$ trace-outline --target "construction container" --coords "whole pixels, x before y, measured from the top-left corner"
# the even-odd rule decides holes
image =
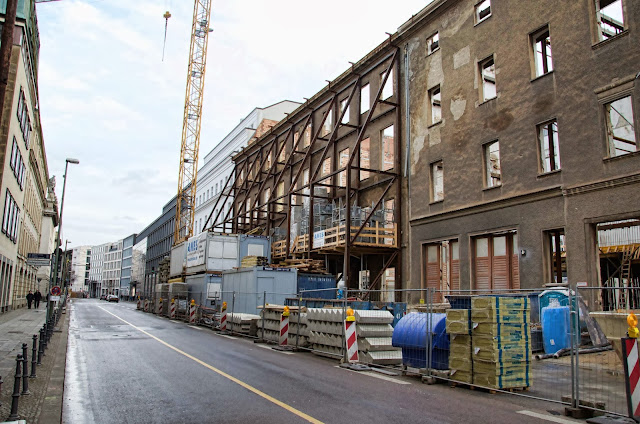
[[[332,299],[335,297],[335,290],[330,290],[336,288],[336,278],[332,275],[318,274],[304,273],[298,272],[297,283],[297,290],[303,298]],[[309,290],[314,290],[305,294],[304,292]]]
[[[216,307],[221,296],[222,286],[222,273],[202,273],[186,277],[186,285],[188,286],[189,300],[194,299],[197,305],[208,307]]]
[[[189,239],[186,243],[186,273],[191,274],[209,271],[223,271],[232,269],[241,266],[241,260],[246,256],[258,256],[267,257],[270,262],[271,251],[269,238],[264,236],[254,236],[242,234],[233,235],[217,234],[204,232]]]
[[[253,267],[224,271],[222,275],[222,301],[226,301],[229,312],[239,313],[256,314],[265,303],[283,305],[286,298],[295,297],[297,286],[297,269],[266,269],[262,267]],[[235,291],[235,302],[233,295]],[[266,302],[264,297],[266,291]]]
[[[183,242],[171,248],[170,263],[170,277],[183,275],[186,264],[185,260],[186,258],[186,244]]]

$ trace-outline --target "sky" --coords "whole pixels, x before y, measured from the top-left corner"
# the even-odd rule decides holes
[[[193,3],[185,0],[63,0],[37,5],[40,40],[39,83],[40,109],[49,174],[56,177],[56,194],[61,201],[65,158],[76,158],[81,163],[69,166],[63,214],[62,238],[72,247],[112,242],[142,231],[160,215],[163,207],[177,192],[178,171]],[[326,0],[319,2],[288,0],[229,0],[213,2],[204,96],[199,161],[243,119],[254,107],[264,107],[286,99],[300,102],[312,96],[349,67],[349,61],[356,62],[383,41],[429,2],[425,0],[403,0],[390,7],[386,0]],[[162,56],[166,9],[172,13],[167,26],[164,62]]]

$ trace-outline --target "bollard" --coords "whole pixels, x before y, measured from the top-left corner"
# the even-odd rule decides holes
[[[226,301],[222,303],[222,308],[220,320],[220,325],[219,327],[220,331],[226,331],[227,329],[227,303]]]
[[[159,301],[157,314],[159,315],[163,315],[163,299],[161,298],[159,298]]]
[[[38,348],[37,365],[41,365],[42,361],[42,356],[44,355],[43,338],[43,331],[42,328],[39,332],[39,344]]]
[[[346,318],[344,323],[345,339],[346,346],[347,358],[348,363],[356,363],[359,361],[358,352],[358,348],[356,332],[356,323],[353,308],[348,308],[346,312]]]
[[[147,312],[149,311],[149,303],[148,299],[145,299],[144,304],[144,311]]]
[[[32,352],[31,371],[30,378],[36,378],[37,353],[37,342],[38,336],[34,334],[32,337],[33,341],[32,348]]]
[[[173,298],[171,299],[170,312],[170,319],[175,319],[176,317],[176,308],[175,299]]]
[[[29,395],[30,393],[28,386],[29,373],[28,368],[28,347],[27,343],[22,343],[23,359],[23,364],[22,368],[23,372],[23,389],[20,395]]]
[[[195,301],[196,300],[192,299],[190,305],[189,318],[189,322],[190,324],[194,324],[195,322],[195,312],[196,310]]]
[[[17,414],[20,395],[20,387],[21,371],[22,355],[18,353],[16,360],[16,371],[14,383],[14,388],[12,396],[11,413],[8,419],[12,421],[19,419],[19,415]]]
[[[137,304],[136,309],[139,310],[141,309],[141,301],[139,295],[137,299]]]
[[[43,348],[43,356],[46,356],[45,353],[44,353],[47,348],[47,344],[46,331],[44,325],[43,328],[41,330],[42,334]]]
[[[289,319],[290,314],[289,307],[285,305],[281,318],[280,329],[279,346],[288,346]]]

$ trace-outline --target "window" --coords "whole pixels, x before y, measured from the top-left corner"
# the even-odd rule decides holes
[[[360,148],[360,168],[370,169],[370,139],[366,138],[361,141]],[[361,181],[369,178],[370,174],[369,170],[360,170],[360,179]]]
[[[550,40],[550,35],[548,27],[545,28],[535,33],[531,36],[534,57],[535,77],[538,77],[547,74],[553,70],[551,45]]]
[[[219,193],[218,192],[218,183],[215,183],[215,194]]]
[[[322,132],[321,137],[330,133],[332,129],[332,111],[333,110],[329,109],[326,112],[326,118],[323,125],[322,130]]]
[[[430,109],[430,124],[434,124],[441,121],[441,95],[440,86],[437,86],[429,91],[429,97],[430,101],[429,105]]]
[[[270,150],[269,153],[267,155],[265,163],[264,170],[267,171],[271,168],[272,164],[272,153]]]
[[[367,84],[362,87],[361,86],[360,95],[360,113],[364,113],[368,111],[370,106],[370,86],[371,85]]]
[[[17,242],[19,218],[20,214],[20,210],[16,202],[8,189],[6,191],[5,203],[2,226],[2,231],[14,244]]]
[[[285,200],[286,199],[282,198],[284,195],[284,182],[280,182],[277,186],[276,191],[276,195],[278,198],[276,205],[276,211],[281,213],[284,209],[283,202],[284,204]]]
[[[348,99],[345,99],[341,101],[340,109],[341,113],[344,112],[344,114],[341,121],[342,124],[347,124],[349,121],[349,117],[350,107],[348,104]]]
[[[604,41],[621,33],[625,30],[625,26],[623,12],[623,0],[596,0],[596,18],[598,29],[599,40]]]
[[[628,154],[637,151],[636,139],[632,106],[632,100],[631,96],[627,96],[620,99],[604,104],[605,108],[607,132],[607,140],[609,156],[614,157]]]
[[[433,53],[438,50],[439,50],[439,33],[437,32],[431,36],[427,38],[427,54],[429,55]]]
[[[395,147],[394,144],[394,126],[392,125],[382,130],[382,170],[385,171],[390,170],[394,168],[395,157],[394,152]]]
[[[491,16],[491,4],[490,0],[485,0],[475,5],[475,20],[476,24],[477,24],[485,20]]]
[[[303,148],[305,148],[309,146],[311,141],[311,126],[309,123],[305,129],[303,135]]]
[[[554,120],[538,126],[538,133],[540,157],[540,172],[545,173],[554,171],[560,169],[558,130],[557,121]]]
[[[389,75],[382,91],[381,98],[381,100],[385,100],[393,96],[394,92],[393,81],[393,69],[389,69]],[[381,85],[384,80],[386,73],[382,73],[380,77],[380,79]]]
[[[285,163],[286,161],[286,142],[283,142],[280,146],[281,150],[279,155],[278,160],[281,163]],[[222,185],[222,180],[221,182],[221,187]]]
[[[495,65],[494,60],[492,56],[479,63],[479,68],[481,76],[481,90],[480,97],[482,101],[486,101],[495,98],[497,94],[496,83],[496,78]]]
[[[484,164],[486,172],[485,173],[485,185],[487,188],[496,187],[501,185],[501,172],[500,159],[499,142],[495,141],[484,145]]]
[[[443,294],[452,291],[460,290],[460,274],[459,243],[457,239],[452,239],[423,245],[423,272],[424,286],[428,288],[434,288],[438,291],[435,294],[436,298],[436,302],[444,302]]]
[[[26,171],[26,167],[25,165],[20,151],[18,143],[14,135],[10,162],[10,166],[18,183],[21,190],[25,189],[24,188],[24,179]]]
[[[433,202],[440,201],[444,199],[443,181],[443,162],[439,161],[431,164],[431,198]]]
[[[472,239],[474,289],[479,290],[519,289],[520,285],[519,276],[519,259],[518,236],[515,231],[480,236]]]
[[[18,105],[16,113],[18,119],[25,144],[26,148],[29,149],[29,141],[30,135],[32,128],[30,122],[26,97],[21,86],[20,91]]]
[[[566,282],[567,270],[565,237],[563,228],[555,230],[545,231],[544,236],[546,245],[545,247],[547,259],[547,282],[550,283],[560,284]]]
[[[384,245],[389,245],[396,246],[397,240],[397,235],[394,230],[395,230],[395,221],[394,217],[395,211],[395,199],[385,199],[384,202],[384,208],[383,212],[384,220],[383,227],[389,230],[384,232],[388,235],[392,237],[384,237]]]
[[[322,164],[322,175],[324,176],[330,174],[332,169],[332,161],[330,157],[324,160]],[[332,182],[330,177],[326,179],[321,180],[323,184],[329,184],[329,186]],[[328,194],[331,190],[331,187],[326,187]]]
[[[339,153],[339,164],[340,168],[346,167],[347,164],[349,159],[349,148],[342,150]],[[347,181],[347,174],[346,170],[339,172],[339,185],[343,187],[346,187]]]

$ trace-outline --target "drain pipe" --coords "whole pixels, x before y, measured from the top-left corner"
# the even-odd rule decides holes
[[[406,42],[404,49],[404,68],[405,72],[404,79],[405,120],[405,140],[406,146],[404,175],[407,180],[408,199],[407,210],[407,219],[405,220],[407,227],[407,234],[410,240],[411,238],[411,230],[410,219],[412,215],[411,184],[411,170],[410,166],[411,162],[411,129],[410,106],[410,57],[409,44]],[[409,277],[409,281],[411,281],[411,266],[409,265],[408,273]],[[424,289],[422,281],[420,284],[422,290]],[[420,294],[420,298],[424,298],[422,291]]]

